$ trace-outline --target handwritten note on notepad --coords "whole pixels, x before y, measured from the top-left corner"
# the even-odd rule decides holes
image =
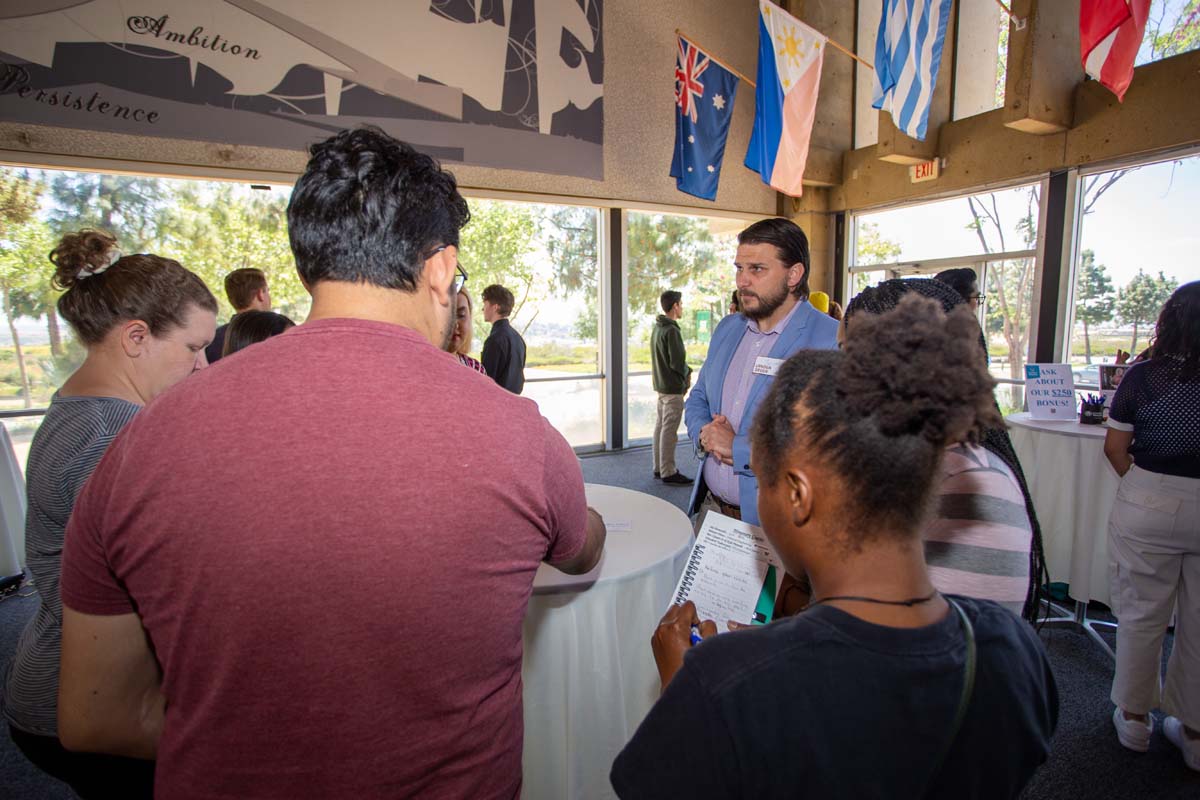
[[[691,600],[696,606],[700,620],[714,620],[720,632],[727,631],[726,621],[732,620],[749,624],[764,624],[770,621],[783,574],[783,567],[761,528],[720,514],[708,512],[673,596],[673,603],[678,604]]]

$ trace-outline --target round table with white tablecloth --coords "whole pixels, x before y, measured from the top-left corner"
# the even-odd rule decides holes
[[[1120,479],[1102,452],[1107,427],[1068,422],[1034,420],[1028,411],[1008,416],[1011,438],[1025,474],[1042,529],[1045,554],[1051,581],[1069,582],[1071,596],[1080,601],[1095,600],[1110,605],[1107,533],[1109,515]]]
[[[604,517],[608,531],[605,553],[597,568],[582,576],[568,576],[544,564],[538,570],[524,625],[524,717],[523,798],[528,800],[614,797],[608,777],[612,763],[661,692],[659,679],[649,640],[668,604],[692,544],[692,528],[686,515],[668,502],[645,494],[612,486],[586,485],[588,501]]]

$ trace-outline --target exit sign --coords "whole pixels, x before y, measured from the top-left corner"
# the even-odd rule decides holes
[[[915,183],[933,180],[939,178],[939,159],[934,160],[914,165],[909,168],[911,182]]]

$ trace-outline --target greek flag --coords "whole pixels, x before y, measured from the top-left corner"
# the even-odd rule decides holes
[[[936,84],[952,0],[885,0],[876,43],[875,73],[873,107],[890,112],[896,127],[910,137],[921,141],[925,140],[929,112]]]

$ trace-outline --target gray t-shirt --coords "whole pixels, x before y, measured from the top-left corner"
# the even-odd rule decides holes
[[[5,680],[4,715],[11,724],[27,733],[57,737],[56,713],[61,636],[62,608],[59,587],[65,530],[78,494],[113,439],[142,407],[121,399],[101,397],[61,397],[56,393],[30,447],[26,473],[28,505],[26,520],[26,561],[40,597],[40,606],[21,635],[14,659]]]

